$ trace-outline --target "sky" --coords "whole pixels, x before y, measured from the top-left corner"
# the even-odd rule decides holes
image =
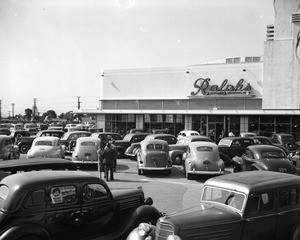
[[[76,109],[79,98],[81,109],[97,109],[100,96],[100,78],[102,70],[185,66],[199,64],[204,62],[228,57],[245,56],[263,56],[263,46],[266,39],[266,26],[274,22],[273,0],[0,0],[0,87],[1,113],[2,117],[20,114],[24,115],[25,109],[32,108],[35,99],[40,114],[53,109],[58,115]]]

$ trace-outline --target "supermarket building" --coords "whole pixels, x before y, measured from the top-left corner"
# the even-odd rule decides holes
[[[274,132],[282,132],[291,133],[295,136],[297,141],[300,140],[300,62],[300,52],[297,47],[300,24],[299,0],[278,0],[273,2],[276,12],[273,25],[267,25],[267,37],[264,43],[264,56],[235,57],[203,64],[178,67],[113,70],[103,70],[100,82],[99,108],[91,110],[75,110],[74,113],[84,113],[95,118],[98,126],[107,131],[114,131],[124,134],[130,129],[136,128],[148,130],[153,129],[168,129],[170,133],[176,135],[183,129],[192,129],[210,137],[217,143],[222,132],[234,131],[237,136],[240,132],[249,131],[268,136]]]

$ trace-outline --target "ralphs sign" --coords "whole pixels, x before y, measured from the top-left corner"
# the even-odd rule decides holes
[[[191,92],[191,95],[194,96],[198,95],[201,91],[202,95],[221,95],[236,94],[249,95],[251,92],[252,88],[250,84],[248,83],[249,84],[244,83],[244,79],[240,79],[236,85],[234,85],[228,84],[228,79],[225,79],[219,86],[217,85],[210,85],[209,83],[211,79],[209,78],[199,78],[194,82],[194,86],[196,89],[196,91]]]

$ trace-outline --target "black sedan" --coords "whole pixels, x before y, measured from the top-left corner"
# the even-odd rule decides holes
[[[272,171],[288,173],[293,174],[299,174],[298,170],[292,163],[288,158],[285,152],[279,147],[272,145],[252,145],[247,147],[245,153],[240,157],[234,157],[233,162],[234,172],[262,170],[263,171]]]

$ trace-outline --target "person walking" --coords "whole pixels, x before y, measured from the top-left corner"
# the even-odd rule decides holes
[[[115,157],[114,158],[113,171],[116,172],[117,160],[117,150],[115,145],[115,141],[112,137],[111,142],[111,147],[113,150]]]
[[[115,154],[112,148],[111,149],[111,144],[109,141],[106,145],[102,154],[103,162],[103,164],[105,168],[105,176],[107,181],[112,180],[114,180],[113,169]]]
[[[100,179],[102,179],[102,172],[104,175],[104,179],[105,177],[105,172],[104,174],[105,169],[103,163],[103,155],[104,149],[105,148],[101,147],[97,150],[98,158],[98,170]]]

